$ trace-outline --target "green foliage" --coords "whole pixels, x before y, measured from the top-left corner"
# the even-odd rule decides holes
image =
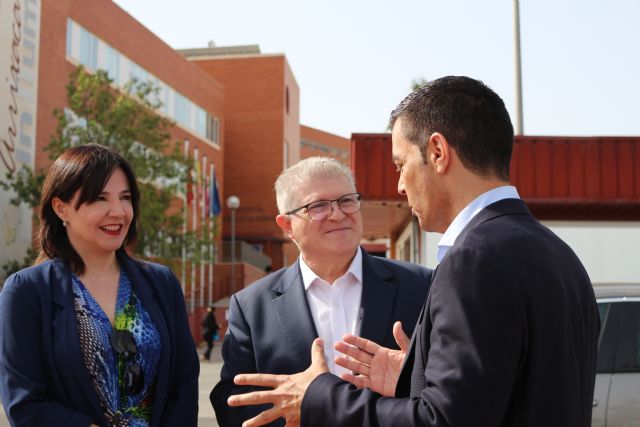
[[[21,261],[13,260],[8,262],[2,266],[3,276],[6,277],[20,270],[32,265],[37,256],[36,251],[32,248],[28,248],[26,256]]]
[[[411,90],[413,91],[423,86],[429,82],[429,81],[421,77],[419,78],[413,79],[411,85]]]
[[[203,259],[197,248],[209,242],[207,233],[183,233],[184,216],[180,210],[170,209],[171,201],[176,199],[178,188],[186,183],[187,160],[180,154],[179,144],[172,144],[173,150],[169,145],[171,121],[155,112],[162,105],[158,99],[159,89],[148,82],[130,81],[123,90],[116,90],[106,72],[100,70],[93,74],[87,73],[81,66],[72,71],[67,87],[68,109],[55,109],[54,114],[58,121],[56,129],[49,143],[45,149],[52,160],[72,146],[89,143],[96,143],[113,148],[130,162],[138,179],[141,196],[141,211],[138,219],[139,239],[135,250],[137,254],[166,262],[173,258],[181,257],[183,244],[190,259]],[[46,171],[34,171],[26,166],[18,173],[6,175],[6,181],[0,181],[0,187],[13,191],[17,194],[10,202],[16,205],[24,203],[35,209],[39,204],[40,194]]]

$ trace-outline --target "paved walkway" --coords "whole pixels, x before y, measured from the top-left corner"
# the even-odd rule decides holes
[[[222,364],[222,359],[220,353],[220,343],[216,343],[210,362],[202,362],[199,379],[199,404],[198,427],[218,427],[213,409],[209,401],[209,394],[213,387],[219,381],[219,375]],[[11,427],[5,415],[4,409],[0,404],[0,427]]]

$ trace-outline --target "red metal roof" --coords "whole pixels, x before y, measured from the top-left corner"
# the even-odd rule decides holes
[[[515,140],[511,166],[511,180],[536,216],[541,219],[602,220],[640,220],[640,137],[574,137],[518,136]],[[387,133],[377,134],[353,134],[351,140],[351,165],[355,172],[356,185],[366,200],[397,203],[405,200],[397,192],[398,175],[391,161],[391,135]]]

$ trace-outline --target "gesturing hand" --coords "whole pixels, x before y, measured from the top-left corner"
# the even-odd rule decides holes
[[[343,341],[335,343],[335,349],[347,356],[336,356],[335,363],[353,372],[354,374],[342,374],[341,378],[360,388],[366,387],[384,396],[394,396],[397,383],[400,373],[409,345],[409,339],[402,329],[401,322],[395,322],[393,329],[393,335],[401,350],[392,350],[381,346],[372,341],[349,334],[344,336]]]
[[[308,369],[300,373],[292,375],[250,374],[239,374],[233,380],[238,385],[248,385],[274,388],[272,390],[251,392],[232,396],[228,399],[229,406],[237,406],[256,405],[268,403],[273,404],[272,408],[264,411],[255,417],[243,423],[243,427],[251,427],[263,425],[282,417],[286,420],[286,427],[294,427],[299,425],[300,421],[301,406],[304,395],[309,385],[318,375],[329,371],[324,356],[322,339],[315,339],[312,345],[311,352],[312,363]]]

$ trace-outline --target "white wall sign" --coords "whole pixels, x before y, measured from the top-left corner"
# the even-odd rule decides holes
[[[41,0],[0,0],[0,179],[5,180],[6,173],[13,174],[21,170],[24,164],[32,168],[35,162],[36,124]],[[13,194],[0,189],[0,266],[10,260],[23,258],[32,240],[32,210],[25,205],[15,206],[9,202]]]

